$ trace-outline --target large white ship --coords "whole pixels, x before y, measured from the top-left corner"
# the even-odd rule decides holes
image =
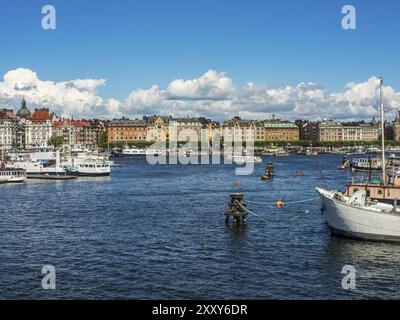
[[[333,191],[321,188],[315,188],[320,195],[323,203],[323,208],[326,213],[329,226],[332,232],[337,235],[359,239],[369,240],[392,241],[400,241],[400,208],[397,206],[400,199],[400,175],[391,175],[389,182],[386,172],[384,126],[381,126],[382,142],[381,168],[382,174],[380,181],[367,181],[367,183],[350,183],[344,192]],[[382,97],[382,77],[380,80],[380,95],[381,123],[384,123],[384,109]]]

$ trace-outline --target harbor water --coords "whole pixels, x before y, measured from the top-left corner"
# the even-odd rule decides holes
[[[333,299],[400,298],[400,244],[364,242],[334,237],[330,234],[319,200],[300,203],[289,203],[316,197],[315,187],[327,184],[331,188],[341,188],[345,183],[350,172],[335,169],[341,162],[341,156],[321,155],[314,156],[263,157],[263,164],[255,164],[254,174],[247,176],[235,176],[235,165],[149,165],[144,157],[114,159],[122,166],[113,169],[110,177],[87,178],[65,181],[30,180],[24,184],[0,184],[0,298],[5,299],[263,299]],[[248,208],[258,216],[249,215],[246,227],[226,226],[224,213],[232,192],[242,192],[248,202]],[[43,265],[53,265],[56,270],[56,290],[42,290]],[[353,265],[356,271],[356,290],[342,289],[342,268],[346,265]],[[261,180],[267,161],[273,161],[276,176],[268,181]],[[273,203],[281,199],[288,203],[281,208],[276,208]],[[296,171],[301,171],[304,176],[296,176]]]

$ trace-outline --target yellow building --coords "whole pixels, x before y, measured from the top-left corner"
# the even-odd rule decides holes
[[[342,125],[340,122],[334,121],[324,121],[318,124],[318,140],[321,141],[342,141],[343,139],[343,130]]]
[[[338,141],[373,141],[378,140],[379,136],[379,126],[373,122],[369,123],[358,122],[348,123],[342,123],[335,121],[329,120],[331,121],[324,121],[318,124],[318,141],[327,141],[331,142]]]
[[[240,141],[244,142],[251,138],[255,141],[264,141],[264,127],[262,122],[253,120],[244,120],[239,117],[235,117],[232,119],[224,122],[222,131],[225,141]]]
[[[156,116],[144,116],[143,119],[147,124],[147,131],[146,140],[149,142],[164,142],[168,140],[169,140],[169,129],[168,131],[169,122],[171,118],[170,117]]]
[[[264,141],[299,141],[299,127],[295,124],[291,122],[273,121],[275,122],[264,122]]]
[[[142,142],[146,141],[147,135],[147,129],[148,125],[144,121],[140,120],[131,120],[123,118],[121,119],[115,119],[107,123],[107,137],[109,142]]]

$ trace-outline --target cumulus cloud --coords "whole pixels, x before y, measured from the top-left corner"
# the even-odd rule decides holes
[[[20,68],[6,73],[0,83],[0,107],[17,107],[24,96],[30,106],[41,106],[48,107],[55,112],[66,116],[111,118],[124,116],[133,117],[141,117],[142,115],[157,114],[177,116],[204,116],[219,120],[227,119],[235,115],[250,119],[267,119],[273,114],[284,119],[311,119],[332,118],[352,120],[357,119],[370,119],[374,116],[378,116],[379,92],[379,79],[374,76],[361,83],[350,82],[339,92],[330,92],[320,83],[300,83],[295,86],[270,87],[264,84],[249,83],[243,86],[235,86],[233,79],[220,72],[210,70],[196,79],[174,79],[164,90],[155,84],[147,89],[135,89],[122,101],[101,98],[96,90],[107,83],[104,79],[79,79],[62,82],[40,80],[34,71]],[[389,86],[383,86],[385,108],[391,113],[388,117],[393,116],[394,111],[400,109],[400,92]]]
[[[89,117],[110,113],[107,111],[117,111],[113,102],[104,100],[96,94],[96,89],[100,86],[105,85],[105,79],[80,79],[63,82],[44,81],[39,79],[37,75],[34,71],[23,68],[8,71],[3,78],[3,82],[0,82],[0,106],[17,108],[23,96],[29,103],[30,107],[48,107],[54,112],[64,116]]]
[[[219,73],[213,70],[210,70],[197,79],[189,80],[178,79],[171,82],[166,90],[169,98],[174,100],[178,99],[195,100],[224,100],[228,98],[230,93],[232,93],[234,89],[231,78],[226,77],[223,71]]]

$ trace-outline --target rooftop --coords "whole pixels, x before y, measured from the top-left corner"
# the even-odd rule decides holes
[[[147,125],[147,123],[145,121],[137,119],[132,120],[124,118],[122,119],[114,119],[108,123],[109,126],[116,125]]]
[[[298,129],[298,126],[295,124],[291,122],[265,122],[264,125],[265,128],[281,128],[294,129]]]
[[[54,115],[53,113],[49,113],[49,109],[47,108],[38,108],[40,109],[35,109],[34,113],[26,119],[30,120],[28,121],[37,122],[51,120],[53,119]]]

